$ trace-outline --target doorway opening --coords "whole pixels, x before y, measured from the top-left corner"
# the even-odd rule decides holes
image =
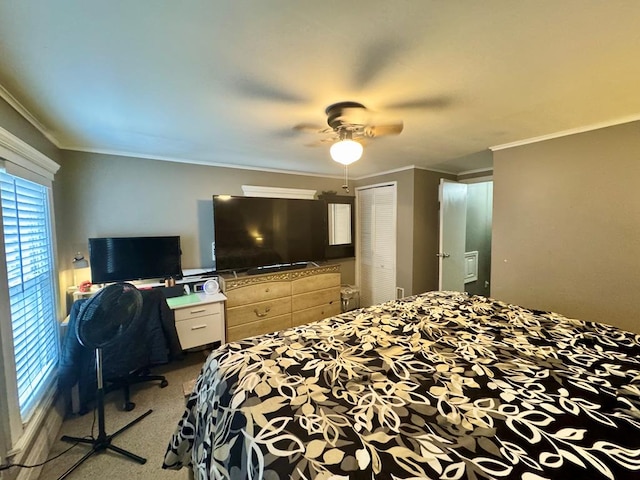
[[[493,186],[493,181],[486,181],[477,183],[468,183],[467,188],[467,207],[465,241],[465,279],[464,291],[472,294],[490,297],[492,224]]]
[[[442,179],[439,188],[440,214],[439,251],[439,290],[457,291],[486,296],[490,296],[493,187],[493,181],[488,179],[465,183]]]

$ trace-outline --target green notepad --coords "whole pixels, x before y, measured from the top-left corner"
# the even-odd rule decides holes
[[[184,295],[167,299],[167,303],[170,308],[174,308],[194,303],[200,302],[200,299],[198,295],[194,293],[188,295]]]

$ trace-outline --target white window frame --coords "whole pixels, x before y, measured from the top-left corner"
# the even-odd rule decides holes
[[[27,423],[23,424],[18,403],[17,384],[13,343],[13,337],[5,260],[4,237],[0,242],[0,299],[0,460],[4,460],[7,456],[16,454],[26,445],[30,443],[52,405],[55,392],[55,382],[51,383],[42,400],[34,409]],[[53,265],[54,277],[53,282],[56,320],[60,320],[61,314],[57,273],[57,250],[55,230],[55,220],[52,190],[52,182],[55,174],[60,167],[57,163],[6,130],[0,127],[0,161],[8,173],[46,186],[49,190],[49,205],[53,255]]]

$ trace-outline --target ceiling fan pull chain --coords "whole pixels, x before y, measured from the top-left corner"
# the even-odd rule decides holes
[[[345,191],[347,193],[349,193],[348,178],[348,167],[346,164],[344,167],[345,176],[344,179],[344,183],[342,187]]]

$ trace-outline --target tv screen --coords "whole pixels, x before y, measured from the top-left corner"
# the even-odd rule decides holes
[[[134,280],[175,277],[182,278],[180,236],[158,236],[156,237],[125,237],[89,238],[89,252],[92,283],[107,283]]]
[[[234,270],[247,270],[252,268],[312,261],[323,260],[324,256],[326,232],[324,202],[317,200],[214,196],[214,253],[217,271]]]

